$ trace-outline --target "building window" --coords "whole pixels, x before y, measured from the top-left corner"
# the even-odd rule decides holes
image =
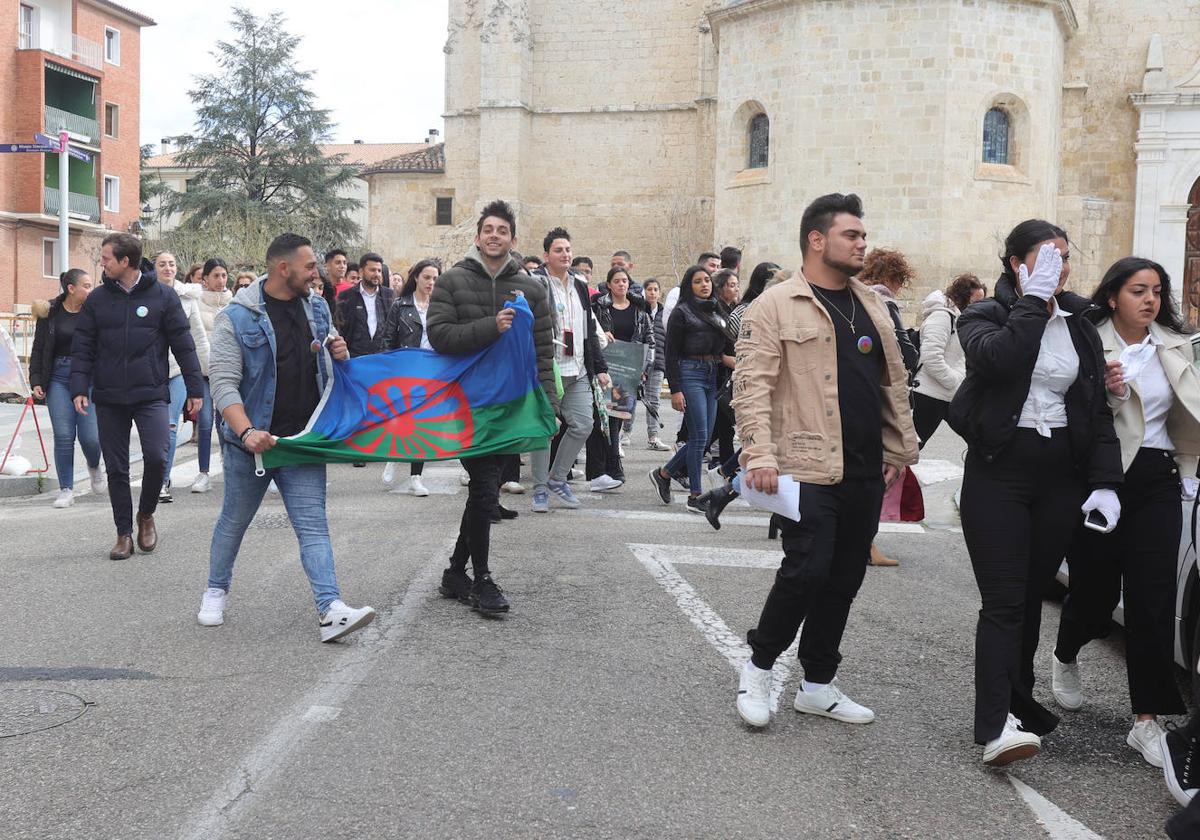
[[[767,115],[761,113],[754,116],[750,121],[748,142],[749,154],[747,168],[752,169],[767,168],[769,161],[769,119]]]
[[[106,62],[116,65],[120,65],[120,31],[106,26],[104,41],[104,56]]]
[[[58,256],[58,239],[43,238],[43,276],[49,278],[53,278],[57,279],[61,273]]]
[[[119,108],[116,104],[110,103],[105,103],[104,112],[104,131],[105,135],[111,138],[117,138],[119,133]]]
[[[103,200],[104,210],[111,212],[119,212],[119,193],[120,181],[118,177],[105,175],[103,181]]]
[[[436,225],[441,226],[449,226],[453,224],[453,198],[449,197],[436,197]]]
[[[1000,108],[991,108],[985,116],[983,131],[983,163],[1008,165],[1010,161],[1010,138],[1011,124],[1008,112]]]
[[[36,7],[25,4],[20,4],[19,11],[19,49],[37,49],[39,42],[38,31],[38,11]]]

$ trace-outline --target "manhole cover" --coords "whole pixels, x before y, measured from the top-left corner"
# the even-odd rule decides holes
[[[62,691],[38,689],[0,689],[0,739],[33,733],[69,723],[82,715],[90,704],[75,694]]]
[[[256,516],[251,523],[251,527],[261,529],[289,529],[292,527],[290,519],[286,513],[267,513]]]

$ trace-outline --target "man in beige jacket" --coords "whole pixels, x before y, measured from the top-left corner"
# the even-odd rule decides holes
[[[770,719],[771,668],[804,624],[798,652],[805,676],[794,703],[795,710],[851,723],[872,723],[875,713],[844,696],[833,681],[841,658],[839,649],[851,604],[864,578],[869,550],[877,530],[884,489],[898,478],[902,468],[917,461],[918,447],[908,402],[906,373],[891,318],[881,298],[853,278],[862,268],[867,247],[861,200],[855,195],[832,194],[815,200],[804,212],[801,227],[803,271],[763,293],[743,316],[737,350],[733,405],[743,446],[741,461],[747,486],[773,494],[781,473],[801,482],[799,522],[786,521],[781,534],[785,555],[756,628],[747,634],[753,655],[741,673],[737,709],[750,726],[765,727]]]

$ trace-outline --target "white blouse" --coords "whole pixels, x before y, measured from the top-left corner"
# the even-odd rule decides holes
[[[1018,422],[1018,427],[1034,429],[1043,437],[1050,437],[1052,429],[1067,427],[1066,393],[1076,380],[1079,372],[1079,357],[1072,340],[1066,320],[1071,314],[1060,309],[1056,301],[1051,299],[1052,311],[1043,336],[1033,373],[1029,392]]]
[[[1134,377],[1142,407],[1145,432],[1142,447],[1171,451],[1175,449],[1167,431],[1167,420],[1174,401],[1174,394],[1156,351],[1146,356],[1144,364]],[[1145,341],[1157,348],[1162,344],[1151,332]],[[1123,351],[1129,346],[1117,335],[1118,347]]]

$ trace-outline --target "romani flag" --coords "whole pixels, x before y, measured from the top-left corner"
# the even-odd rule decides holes
[[[508,304],[516,310],[512,328],[483,351],[467,356],[449,356],[422,349],[404,349],[333,363],[333,376],[304,432],[281,440],[261,456],[263,468],[309,463],[339,463],[373,461],[433,461],[494,454],[515,454],[547,448],[556,428],[552,407],[539,382],[532,330],[534,317],[524,298]]]

